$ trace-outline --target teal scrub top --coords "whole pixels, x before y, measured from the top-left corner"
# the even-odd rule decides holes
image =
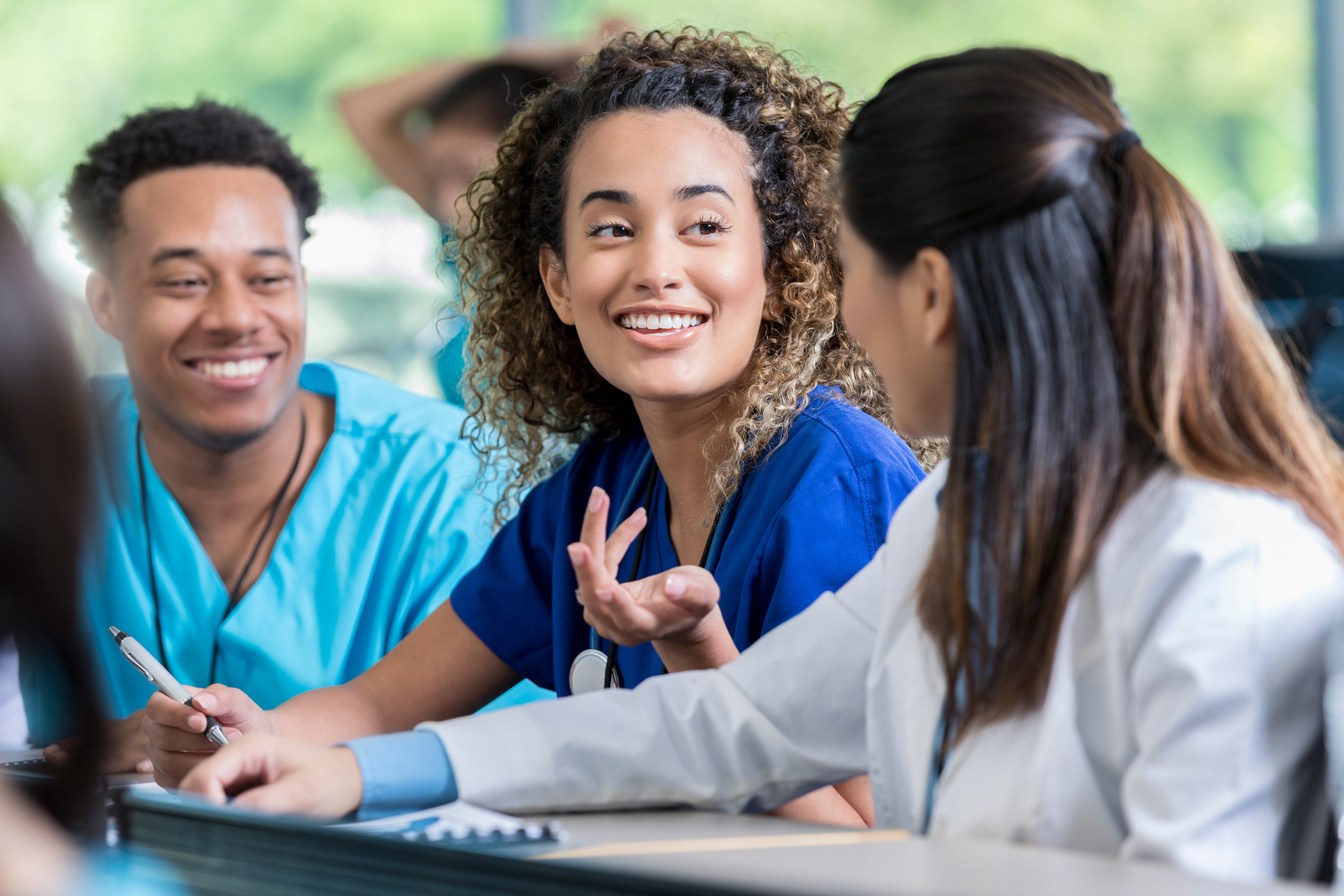
[[[481,493],[477,458],[460,435],[464,414],[461,409],[407,392],[375,377],[327,362],[310,362],[301,370],[300,387],[335,400],[335,428],[280,534],[264,571],[227,617],[228,591],[180,508],[145,456],[148,503],[167,667],[184,685],[208,685],[212,646],[218,644],[216,681],[242,689],[263,708],[273,707],[306,690],[348,682],[375,663],[446,599],[461,575],[477,563],[490,539],[493,496]],[[98,659],[109,714],[120,718],[144,706],[153,688],[119,652],[107,626],[114,624],[157,654],[158,630],[149,583],[135,440],[138,411],[127,378],[95,377],[88,383],[95,427],[96,529],[82,572],[88,634]],[[40,664],[24,664],[21,675],[32,739],[42,744],[62,735],[61,709],[43,687]]]

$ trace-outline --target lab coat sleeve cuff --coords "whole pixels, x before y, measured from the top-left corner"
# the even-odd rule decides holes
[[[569,801],[557,798],[555,743],[546,730],[535,722],[530,711],[542,703],[523,706],[442,722],[421,723],[416,732],[433,735],[451,760],[461,799],[502,811],[520,812],[530,808],[549,808]],[[551,707],[560,703],[547,701],[544,705]]]
[[[342,744],[354,753],[361,772],[363,784],[360,817],[366,817],[430,807],[453,801],[457,798],[457,786],[453,769],[440,739],[429,731],[411,731],[393,734],[361,738]]]

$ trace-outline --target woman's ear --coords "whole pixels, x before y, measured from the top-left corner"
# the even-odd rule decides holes
[[[546,293],[554,311],[563,323],[570,326],[574,326],[574,319],[568,281],[561,260],[555,251],[548,245],[543,246],[539,254],[539,263],[540,273]]]
[[[782,286],[774,280],[767,269],[766,275],[767,289],[761,317],[762,321],[769,322],[782,322],[785,309],[782,293]]]
[[[923,340],[927,346],[932,347],[947,345],[955,340],[955,282],[948,259],[940,250],[926,247],[917,253],[913,262],[919,289],[922,294],[921,319]]]

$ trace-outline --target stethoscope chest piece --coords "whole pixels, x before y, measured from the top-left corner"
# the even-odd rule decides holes
[[[572,662],[569,675],[569,684],[571,693],[576,695],[600,690],[604,688],[608,662],[607,654],[600,649],[589,648],[580,652]],[[613,668],[611,686],[619,688],[621,684],[619,670]]]

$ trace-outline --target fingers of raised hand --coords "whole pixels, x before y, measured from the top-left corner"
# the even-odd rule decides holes
[[[567,548],[579,587],[576,596],[580,603],[586,605],[596,600],[605,600],[606,593],[617,587],[616,581],[596,559],[590,547],[583,543],[573,543]]]
[[[665,599],[688,615],[698,618],[708,614],[718,602],[718,591],[711,578],[710,583],[713,587],[707,587],[702,576],[689,575],[684,570],[672,570],[665,575],[661,584],[661,590]]]
[[[600,636],[623,646],[631,646],[644,643],[658,636],[662,621],[656,607],[634,599],[622,589],[613,589],[598,596],[599,600],[591,602],[585,607],[585,620],[597,630]]]
[[[567,552],[574,570],[578,586],[575,596],[581,605],[586,605],[593,593],[594,585],[594,573],[592,569],[591,555],[586,545],[579,543],[573,543],[567,546]]]
[[[608,518],[609,498],[601,488],[595,487],[592,491],[586,508],[581,529],[580,541],[587,546],[595,557],[602,557],[604,553],[605,536]]]
[[[606,569],[613,578],[617,576],[620,564],[630,546],[644,529],[647,523],[647,514],[643,507],[639,507],[626,520],[622,521],[606,540],[603,557]]]

